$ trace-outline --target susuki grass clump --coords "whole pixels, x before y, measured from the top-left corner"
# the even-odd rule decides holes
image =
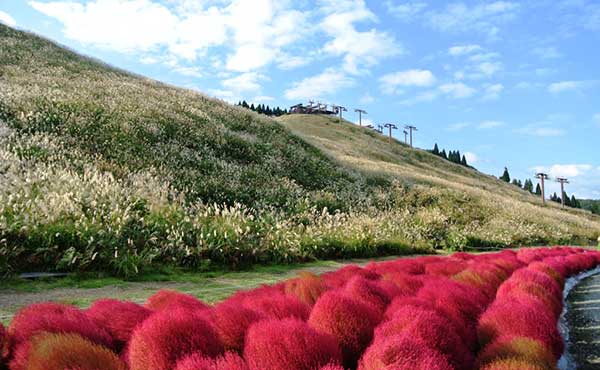
[[[53,303],[37,304],[20,310],[4,333],[0,325],[1,366],[6,363],[10,370],[174,370],[377,370],[386,369],[469,370],[473,369],[510,370],[539,369],[554,370],[564,346],[556,325],[561,307],[563,281],[570,276],[600,264],[600,253],[574,248],[561,247],[474,255],[456,254],[450,258],[428,257],[372,263],[366,268],[351,266],[321,276],[305,274],[285,282],[240,292],[211,307],[192,296],[172,291],[160,291],[149,299],[145,306],[109,299],[99,300],[84,312],[72,306]],[[457,268],[450,266],[449,261],[459,263]]]

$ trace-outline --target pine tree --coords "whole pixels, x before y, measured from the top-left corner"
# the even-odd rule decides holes
[[[521,180],[519,180],[517,181],[517,185],[519,188],[523,188],[523,184]]]
[[[499,178],[503,181],[507,183],[510,183],[511,179],[507,168],[506,166],[504,169],[503,175]]]
[[[441,153],[442,158],[447,159],[448,159],[448,157],[444,148]]]
[[[538,195],[542,195],[542,192],[540,184],[539,183],[536,185],[535,194]]]
[[[531,179],[527,179],[524,184],[523,189],[531,193],[535,192],[534,191],[533,182],[532,183]]]
[[[570,199],[571,207],[577,208],[581,208],[581,203],[576,198],[574,194],[573,194]]]
[[[250,108],[252,111],[256,111],[254,104],[252,103],[250,106]]]
[[[438,145],[439,144],[435,143],[432,153],[435,155],[440,155],[440,151],[439,150]]]
[[[245,108],[250,108],[248,104],[244,99],[242,102],[242,106]]]
[[[512,185],[519,186],[519,183],[517,179],[513,179],[511,183]]]
[[[463,155],[461,160],[461,164],[464,166],[468,166],[467,160],[465,155]]]

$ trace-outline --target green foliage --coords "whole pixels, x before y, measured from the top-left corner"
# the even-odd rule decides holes
[[[507,167],[505,167],[502,176],[499,178],[503,181],[507,183],[509,183],[511,182],[511,178]]]

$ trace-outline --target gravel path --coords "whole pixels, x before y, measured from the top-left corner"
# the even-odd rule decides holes
[[[585,370],[600,369],[600,272],[582,280],[568,295],[568,307],[566,318],[569,328],[570,344],[569,342],[568,350],[576,365],[577,369]]]

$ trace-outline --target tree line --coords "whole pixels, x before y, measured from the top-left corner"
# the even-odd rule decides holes
[[[535,191],[534,188],[533,182],[531,179],[527,179],[523,182],[515,178],[511,180],[511,176],[510,175],[507,167],[505,167],[503,173],[499,179],[507,183],[510,183],[522,189],[538,196],[542,195],[541,187],[539,183],[535,186]],[[564,194],[565,202],[565,206],[582,209],[582,205],[580,201],[572,194],[570,198],[566,192]],[[554,192],[549,199],[554,202],[562,203],[561,196]]]
[[[257,104],[256,107],[253,103],[249,105],[244,99],[244,101],[240,101],[237,105],[251,110],[256,112],[260,114],[264,114],[268,116],[274,116],[278,117],[279,116],[288,114],[288,109],[281,109],[279,106],[271,108],[270,106],[262,104]]]
[[[431,153],[442,158],[452,162],[466,167],[470,167],[467,161],[466,156],[461,154],[459,150],[454,151],[450,151],[447,153],[445,149],[439,150],[438,144],[436,143],[433,149],[428,151]]]

